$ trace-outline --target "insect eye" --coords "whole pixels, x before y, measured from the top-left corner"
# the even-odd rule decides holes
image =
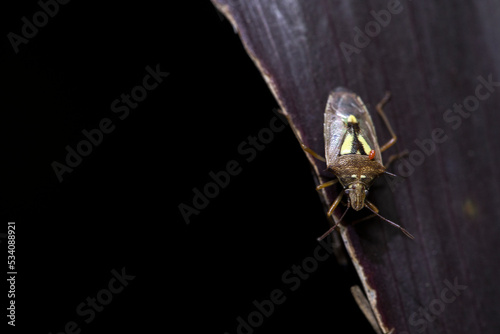
[[[369,190],[365,190],[365,196],[367,196],[369,192],[367,191]]]

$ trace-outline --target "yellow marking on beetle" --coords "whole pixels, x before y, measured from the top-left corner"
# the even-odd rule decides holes
[[[371,147],[364,138],[359,132],[359,127],[357,118],[353,115],[349,115],[347,119],[347,123],[349,128],[348,132],[346,134],[340,150],[340,155],[353,154],[353,146],[355,142],[361,144],[363,151],[367,154],[371,151]],[[361,155],[361,152],[358,145],[358,150],[354,153]]]
[[[355,174],[351,175],[351,178],[357,178],[357,176],[358,175]]]
[[[366,178],[366,175],[360,175],[360,178]]]
[[[340,151],[340,155],[351,154],[353,142],[354,140],[354,135],[350,133],[347,133],[346,135]],[[361,144],[362,145],[365,152],[370,152],[371,148],[365,139],[360,135],[358,135],[357,138],[358,140]],[[356,153],[357,154],[361,154],[361,153],[358,149]]]
[[[351,133],[347,133],[346,135],[340,151],[340,155],[350,154],[351,152],[352,147],[353,143],[353,136]]]
[[[369,153],[371,150],[371,148],[362,135],[358,135],[358,139],[359,141],[362,145],[365,152]]]
[[[348,119],[347,120],[348,123],[358,123],[358,122],[355,116],[353,115],[349,115]]]

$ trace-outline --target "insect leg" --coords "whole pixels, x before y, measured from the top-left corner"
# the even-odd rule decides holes
[[[391,155],[388,160],[384,165],[384,166],[386,169],[396,160],[408,155],[408,150],[403,150],[405,151],[395,154]]]
[[[373,204],[367,200],[365,198],[365,207],[366,207],[370,210],[376,215],[392,225],[400,229],[405,235],[411,239],[414,239],[413,234],[412,236],[409,232],[399,225],[385,218],[378,214],[378,208]]]
[[[316,188],[316,190],[320,190],[327,187],[331,186],[337,183],[338,181],[338,179],[334,179],[329,181],[328,181],[318,185]]]
[[[365,206],[369,207],[369,209],[375,213],[378,213],[379,211],[379,210],[374,204],[370,202],[365,198]]]
[[[392,137],[389,141],[380,148],[381,152],[383,152],[396,143],[397,137],[392,128],[383,110],[383,107],[387,102],[390,98],[390,92],[387,91],[385,95],[381,101],[377,104],[376,109],[379,114],[384,122],[390,133]]]
[[[328,230],[321,236],[318,238],[316,239],[319,241],[323,240],[325,238],[336,229],[336,228],[342,221],[345,215],[349,209],[349,205],[346,210],[344,212],[339,220]],[[340,199],[342,196],[344,192],[345,191],[342,191],[332,205],[328,212],[328,216],[330,216],[333,211],[340,201]]]
[[[330,217],[340,202],[344,194],[344,190],[342,190],[335,200],[331,205],[327,213],[327,216]]]
[[[302,143],[301,142],[301,146],[303,150],[311,155],[315,158],[321,161],[326,162],[326,159]]]

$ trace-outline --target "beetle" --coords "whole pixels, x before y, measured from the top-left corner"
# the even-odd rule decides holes
[[[377,207],[366,198],[370,187],[376,178],[385,173],[395,177],[395,175],[386,171],[387,166],[394,159],[390,158],[387,165],[383,166],[381,153],[395,144],[397,138],[382,108],[390,97],[389,91],[377,105],[376,109],[391,134],[391,139],[380,148],[372,119],[365,105],[358,95],[346,88],[339,87],[330,92],[324,115],[325,159],[302,143],[302,148],[314,157],[326,163],[327,169],[334,174],[337,178],[321,184],[315,188],[319,190],[340,182],[343,188],[328,210],[327,216],[330,217],[346,193],[347,196],[347,208],[337,223],[317,239],[322,240],[332,232],[340,223],[351,206],[356,212],[366,207],[376,215],[399,229],[411,239],[415,239],[409,232],[399,225],[379,215]]]

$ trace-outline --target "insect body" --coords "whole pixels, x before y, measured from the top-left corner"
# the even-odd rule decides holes
[[[326,162],[327,168],[335,174],[337,179],[320,184],[317,189],[321,189],[339,182],[344,187],[328,211],[328,216],[331,215],[340,202],[344,194],[348,195],[347,209],[338,222],[319,239],[323,239],[336,228],[350,207],[357,211],[366,207],[376,215],[398,228],[406,235],[413,239],[412,235],[400,226],[379,215],[376,207],[366,199],[369,189],[377,177],[386,172],[386,168],[382,163],[381,153],[395,143],[396,137],[382,109],[383,104],[388,100],[389,94],[377,105],[377,110],[383,119],[392,136],[391,140],[383,146],[379,146],[372,120],[365,106],[359,96],[345,88],[337,88],[329,96],[324,116],[324,128],[325,150],[326,160],[310,149],[303,145],[305,151]]]

